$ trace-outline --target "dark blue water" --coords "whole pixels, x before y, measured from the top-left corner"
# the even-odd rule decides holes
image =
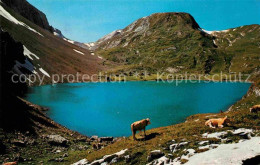
[[[176,86],[175,83],[151,82],[145,82],[97,83],[58,84],[53,86],[49,85],[30,88],[30,89],[25,99],[40,105],[49,107],[51,109],[46,113],[52,119],[68,128],[89,136],[93,135],[104,136],[127,136],[131,134],[130,125],[133,122],[145,118],[151,118],[151,124],[147,129],[183,122],[185,118],[193,114],[217,112],[221,110],[225,110],[245,95],[250,85],[249,83],[216,83],[212,82],[190,83],[182,83]]]

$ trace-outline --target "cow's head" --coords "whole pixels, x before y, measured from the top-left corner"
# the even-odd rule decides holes
[[[227,117],[226,115],[224,119],[224,124],[227,124],[225,125],[230,124],[231,120],[230,122],[230,118],[229,120]]]
[[[150,119],[148,118],[144,120],[148,121],[147,122],[147,125],[151,124]]]

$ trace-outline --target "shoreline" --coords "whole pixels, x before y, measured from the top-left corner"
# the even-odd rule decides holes
[[[44,106],[39,106],[42,107],[42,110],[41,110],[45,115],[56,123],[70,130],[78,133],[89,138],[93,136],[104,137],[108,137],[119,138],[130,137],[128,136],[106,136],[90,135],[86,135],[75,130],[70,129],[55,121],[49,117],[46,113],[52,109],[49,107]],[[223,111],[222,112],[225,113],[230,111],[230,108],[238,102],[242,100],[247,94],[255,82],[251,81],[252,82],[244,81],[243,82],[237,81],[234,82],[230,81],[225,81],[222,83],[249,83],[251,84],[248,89],[245,95],[244,95],[238,100],[233,104]],[[214,112],[216,113],[197,113],[190,115],[187,116],[184,120],[184,121],[173,124],[168,125],[164,126],[157,127],[149,129],[150,130],[161,128],[165,127],[172,126],[183,123],[185,123],[189,117],[196,115],[202,115],[209,114],[216,115],[221,112]],[[119,82],[78,82],[74,83],[56,83],[59,84],[65,85],[68,84],[74,84],[81,83],[79,84],[86,83],[95,83],[93,84],[102,83],[121,83]],[[192,81],[199,81],[199,83],[203,82],[218,83],[222,81],[216,81],[198,80],[191,80]],[[142,82],[145,80],[132,80],[128,81],[124,81],[124,83],[127,82]],[[54,86],[52,84],[47,84],[43,85],[40,85],[43,86],[51,85]],[[147,80],[151,82],[153,82],[157,80]],[[158,84],[159,83],[163,81],[161,81],[157,81]],[[35,104],[34,105],[38,106],[40,105]],[[173,81],[172,83],[171,81],[170,84],[175,82]],[[185,80],[189,82],[190,80],[189,80]],[[165,83],[169,83],[170,82],[165,82]],[[40,87],[41,86],[36,86],[36,87]],[[55,83],[54,85],[56,85]],[[32,86],[31,88],[33,88]]]
[[[181,83],[185,81],[185,82],[196,81],[203,82],[223,83],[247,83],[254,84],[255,82],[251,80],[250,81],[242,80],[243,81],[239,80],[207,80],[191,79],[193,80],[187,79],[177,79],[170,82],[166,82],[168,81],[165,79],[161,80],[137,80],[115,81],[101,81],[95,82],[89,81],[83,82],[85,81],[73,82],[68,82],[48,83],[40,85],[36,85],[28,86],[29,88],[45,86],[49,85],[53,86],[63,84],[78,84],[91,83],[95,84],[104,83],[116,83],[137,82],[154,82],[161,83],[159,82],[168,83],[170,84],[175,82],[179,80],[183,80],[179,82]],[[196,83],[198,82],[194,82]]]

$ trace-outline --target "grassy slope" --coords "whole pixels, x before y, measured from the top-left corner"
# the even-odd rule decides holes
[[[41,33],[45,37],[42,37],[22,26],[13,23],[1,16],[0,18],[1,22],[1,28],[5,31],[9,32],[15,40],[20,42],[26,46],[30,51],[38,56],[41,60],[34,60],[33,62],[36,68],[39,68],[38,62],[42,68],[50,74],[76,74],[76,72],[83,74],[93,74],[105,68],[102,65],[102,60],[101,60],[95,56],[91,56],[89,51],[67,42],[60,38],[55,36],[49,32],[37,26],[18,14],[14,12],[3,4],[1,4],[10,14],[27,25]],[[82,55],[74,51],[73,49],[79,50],[86,55]],[[45,83],[50,83],[50,79],[46,79]],[[36,71],[41,74],[37,69]]]
[[[123,73],[129,76],[129,72],[146,70],[151,73],[158,71],[167,71],[167,68],[175,68],[178,73],[188,72],[191,73],[207,73],[212,74],[222,72],[226,73],[237,72],[249,73],[256,72],[259,68],[260,56],[259,58],[260,26],[258,25],[251,25],[232,29],[227,32],[223,32],[211,34],[207,34],[202,32],[198,29],[199,27],[193,18],[189,14],[183,13],[178,14],[174,13],[161,13],[159,14],[154,14],[146,18],[141,18],[134,23],[123,29],[121,34],[115,36],[110,39],[100,43],[96,53],[104,57],[110,61],[116,62],[117,66],[110,71],[114,73]],[[145,30],[136,33],[136,29],[141,28],[144,21],[145,20],[149,22],[149,27],[144,28]],[[127,46],[124,45],[128,42]]]
[[[215,33],[215,38],[216,44],[219,48],[220,49],[226,52],[230,57],[230,65],[229,72],[234,72],[251,73],[259,71],[260,67],[259,63],[260,61],[259,50],[260,52],[260,26],[258,25],[250,25],[248,26],[243,26],[236,28],[231,29],[227,32],[219,33]]]
[[[182,71],[189,71],[201,73],[210,72],[211,69],[207,69],[207,60],[213,58],[217,61],[223,61],[224,59],[223,53],[218,51],[215,47],[212,41],[213,37],[198,30],[199,27],[193,18],[193,17],[186,13],[160,13],[158,14],[154,14],[146,18],[139,19],[135,24],[134,28],[129,31],[129,26],[123,29],[123,34],[112,38],[105,42],[109,43],[117,41],[121,41],[119,45],[111,48],[107,48],[106,43],[101,44],[97,52],[99,54],[109,60],[125,65],[135,65],[131,70],[147,70],[151,72],[160,71],[164,71],[169,67],[175,68],[179,66],[183,67]],[[142,25],[145,20],[149,22],[149,27],[143,31],[139,32],[134,32]],[[220,66],[216,66],[215,70],[225,70]],[[124,46],[126,42],[129,45]]]

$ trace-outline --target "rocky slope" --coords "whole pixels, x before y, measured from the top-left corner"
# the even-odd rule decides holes
[[[44,115],[45,108],[33,104],[21,99],[28,89],[28,84],[35,85],[39,85],[39,81],[32,83],[26,77],[21,77],[20,82],[18,76],[12,80],[12,75],[16,74],[29,76],[34,75],[43,78],[44,76],[43,84],[50,83],[52,74],[76,74],[77,72],[90,75],[104,69],[102,65],[102,60],[95,56],[91,56],[89,51],[56,36],[54,34],[39,26],[37,24],[45,19],[41,20],[43,15],[35,13],[37,11],[30,7],[23,6],[23,1],[12,1],[24,7],[20,8],[26,12],[31,12],[37,19],[32,22],[27,19],[7,6],[5,3],[10,1],[0,1],[0,26],[1,50],[0,67],[1,71],[0,78],[1,103],[0,112],[0,165],[4,162],[17,161],[21,164],[51,164],[59,162],[65,162],[65,164],[76,158],[79,159],[85,157],[82,154],[86,148],[90,148],[93,143],[97,144],[99,148],[113,142],[102,142],[97,139],[90,139],[66,128],[56,123]],[[43,22],[42,26],[47,25]],[[10,7],[14,9],[15,5]]]
[[[1,28],[2,30],[9,33],[15,40],[21,42],[24,48],[24,54],[30,57],[30,62],[34,65],[31,68],[31,70],[35,75],[40,77],[45,76],[43,84],[51,83],[51,78],[52,74],[71,74],[76,75],[77,71],[80,74],[86,74],[91,75],[97,73],[105,68],[102,64],[103,60],[102,60],[96,56],[92,56],[88,50],[76,45],[73,43],[56,36],[48,31],[45,30],[15,12],[2,2],[1,3],[1,12],[0,10]],[[39,85],[38,81],[32,85]],[[64,82],[66,82],[69,80],[65,77]],[[61,80],[57,82],[61,82]]]
[[[53,27],[49,25],[46,15],[42,12],[33,6],[25,0],[2,0],[5,4],[16,12],[18,13],[27,19],[44,29],[48,30],[48,31],[52,32],[54,31]]]
[[[115,62],[120,65],[119,69],[114,68],[114,72],[129,72],[129,68],[134,71],[145,70],[152,72],[158,71],[175,72],[205,73],[234,72],[238,72],[251,73],[259,70],[259,55],[258,57],[260,38],[260,25],[254,25],[247,26],[216,32],[208,32],[200,28],[192,16],[186,13],[156,13],[138,20],[123,29],[115,31],[105,36],[96,42],[92,47],[95,51],[95,53],[103,57],[109,61]]]

